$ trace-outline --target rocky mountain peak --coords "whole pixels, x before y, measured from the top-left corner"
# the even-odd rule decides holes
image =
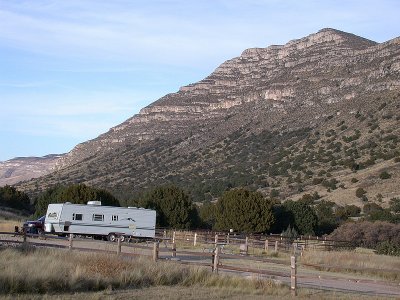
[[[400,43],[398,38],[381,44],[338,30],[327,28],[300,39],[293,40],[283,45],[247,49],[242,54],[223,63],[211,74],[198,82],[184,86],[177,92],[166,95],[144,108],[136,115],[93,140],[80,144],[56,163],[57,171],[40,180],[44,186],[59,183],[82,182],[112,189],[119,193],[123,190],[136,191],[153,185],[171,182],[197,190],[199,199],[206,193],[217,195],[218,191],[235,186],[251,186],[267,193],[272,189],[267,185],[280,186],[285,196],[295,195],[299,190],[293,182],[298,182],[300,187],[311,186],[329,169],[341,176],[347,174],[343,180],[344,186],[351,185],[352,171],[345,168],[361,166],[366,167],[373,163],[371,159],[393,158],[397,150],[399,110],[400,80]],[[333,178],[327,176],[326,183]],[[371,152],[371,147],[377,148]]]
[[[322,48],[327,48],[344,49],[361,50],[378,44],[376,42],[348,33],[338,30],[330,28],[324,28],[315,33],[299,39],[295,39],[290,41],[284,45],[273,45],[266,48],[250,48],[243,51],[240,57],[243,59],[250,59],[256,57],[270,56],[274,54],[281,58],[288,56],[295,52],[315,47]]]

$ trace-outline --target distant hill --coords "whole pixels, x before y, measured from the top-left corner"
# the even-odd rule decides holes
[[[0,162],[0,186],[12,185],[18,182],[27,180],[45,175],[53,171],[57,160],[63,156],[61,155],[55,154],[51,154],[43,157],[19,157],[2,162]]]
[[[198,202],[217,197],[226,189],[242,186],[284,199],[297,199],[306,193],[316,193],[325,199],[343,203],[360,205],[368,199],[384,203],[391,198],[400,196],[400,148],[399,144],[400,122],[400,37],[380,44],[355,35],[328,28],[286,44],[245,50],[240,56],[225,62],[206,78],[163,97],[143,109],[136,115],[94,139],[78,145],[70,152],[57,161],[57,171],[40,178],[20,184],[19,188],[35,193],[51,185],[83,182],[90,185],[109,189],[122,198],[129,198],[149,187],[170,183],[186,188]],[[363,197],[357,197],[356,192],[360,187],[366,191]],[[384,179],[383,172],[390,174]]]

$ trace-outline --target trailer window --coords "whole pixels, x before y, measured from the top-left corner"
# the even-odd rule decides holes
[[[93,216],[92,220],[95,221],[103,221],[104,219],[104,215],[97,214],[93,214]]]
[[[83,219],[83,214],[73,213],[73,217],[72,218],[73,220],[77,220],[82,221]]]
[[[118,221],[118,215],[112,215],[112,221]]]

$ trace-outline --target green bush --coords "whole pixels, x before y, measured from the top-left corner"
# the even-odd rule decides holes
[[[400,245],[394,243],[389,241],[384,241],[380,243],[379,243],[376,248],[376,253],[379,254],[395,256],[400,256]]]
[[[352,183],[357,183],[358,181],[359,180],[353,177],[351,180]]]
[[[367,192],[362,188],[358,188],[356,191],[356,195],[358,198],[362,198]]]
[[[386,171],[382,171],[384,172],[380,173],[379,178],[385,180],[383,179],[387,179],[391,178],[391,174],[390,174]]]

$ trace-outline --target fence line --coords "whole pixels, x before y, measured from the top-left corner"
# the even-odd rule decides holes
[[[109,242],[98,243],[99,241],[91,239],[75,237],[71,234],[68,238],[42,234],[35,234],[0,232],[0,242],[7,243],[13,243],[45,247],[61,248],[73,250],[101,252],[132,256],[145,256],[154,261],[165,260],[176,260],[183,264],[209,267],[216,273],[223,270],[260,274],[271,277],[277,276],[288,279],[293,295],[297,295],[297,278],[315,278],[307,272],[303,275],[297,273],[297,266],[310,267],[319,269],[344,270],[345,267],[300,263],[296,259],[304,250],[302,241],[297,241],[287,247],[288,242],[275,236],[275,239],[255,240],[250,237],[240,239],[236,236],[228,235],[229,244],[222,234],[212,236],[208,233],[208,237],[202,241],[202,233],[188,233],[182,234],[176,231],[171,233],[172,239],[168,237],[168,233],[154,240],[140,243],[134,241],[122,243],[120,237],[117,243]],[[289,260],[281,260],[264,257],[261,254],[271,253],[277,251],[293,254]],[[248,250],[244,254],[240,249],[241,244],[251,248],[253,252]],[[97,242],[97,246],[101,245],[103,249],[94,249],[89,245]],[[306,240],[310,243],[318,244],[322,241],[314,240]],[[327,245],[329,241],[322,239],[323,245]],[[80,242],[89,243],[85,248]],[[260,251],[255,256],[256,248],[259,247]],[[357,268],[361,271],[373,268]],[[7,239],[3,238],[2,234],[10,237]],[[333,275],[332,278],[341,278]],[[196,245],[193,244],[196,239]],[[276,245],[279,245],[277,250]]]

